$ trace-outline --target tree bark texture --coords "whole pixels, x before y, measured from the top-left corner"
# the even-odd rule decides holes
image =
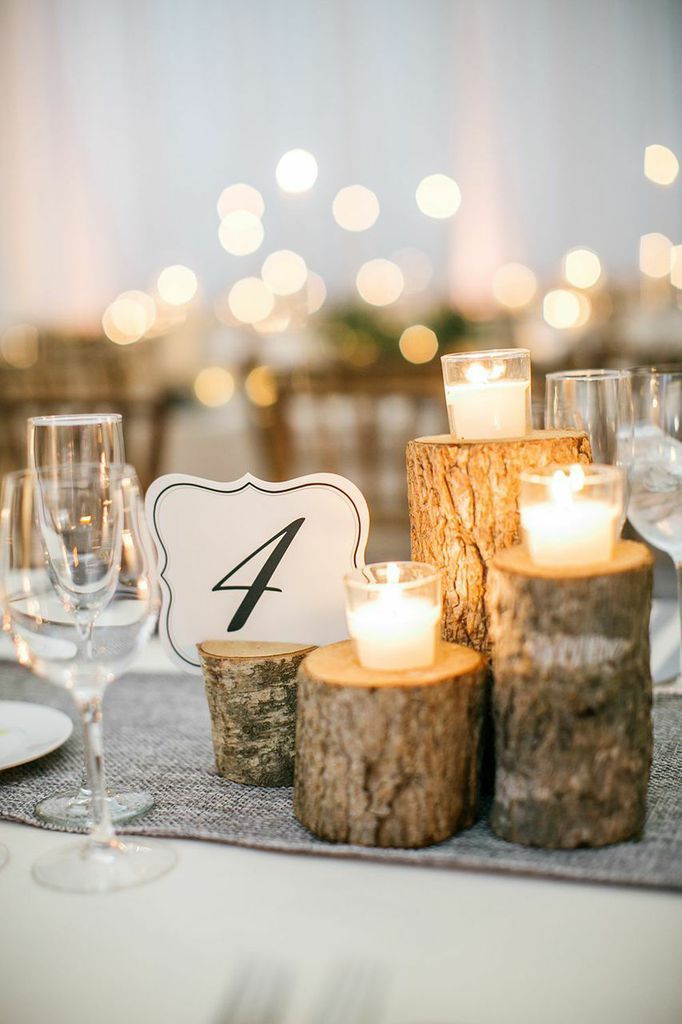
[[[500,553],[491,565],[489,593],[493,647],[493,697],[496,767],[492,827],[499,836],[510,841],[547,848],[597,847],[635,837],[643,830],[652,747],[649,629],[653,559],[645,545],[620,541],[613,562],[585,569],[546,569],[533,566],[521,547]]]
[[[437,660],[432,668],[400,672],[372,672],[358,666],[350,640],[314,651],[300,666],[294,809],[297,818],[313,833],[329,841],[380,847],[419,847],[442,841],[475,821],[480,763],[480,739],[486,692],[485,658],[471,650],[445,643],[439,644]]]
[[[488,567],[495,553],[520,541],[518,500],[521,471],[549,465],[591,461],[591,448],[586,434],[572,431],[535,431],[524,438],[512,440],[464,441],[447,435],[415,439],[407,445],[407,475],[412,559],[436,565],[442,570],[444,592],[443,639],[489,652],[488,617],[485,597]]]
[[[273,643],[208,641],[198,645],[211,718],[212,736],[217,770],[220,775],[233,781],[249,785],[268,786],[288,786],[293,784],[294,766],[297,676],[300,662],[315,648]]]

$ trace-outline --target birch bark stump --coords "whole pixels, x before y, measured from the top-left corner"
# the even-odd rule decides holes
[[[436,663],[431,668],[398,672],[367,671],[357,663],[350,640],[317,650],[303,662],[299,675],[294,811],[298,819],[313,833],[329,841],[380,847],[420,847],[443,840],[475,822],[480,754],[480,737],[485,697],[485,659],[475,652],[456,645],[440,643]]]
[[[652,745],[649,633],[653,557],[644,545],[626,541],[619,543],[613,562],[583,569],[550,569],[534,566],[521,546],[498,554],[491,567],[489,590],[493,647],[493,697],[496,761],[495,796],[491,819],[493,830],[508,841],[549,848],[596,847],[638,836],[644,825]]]
[[[314,648],[310,646],[257,642],[206,641],[198,646],[211,718],[212,735],[217,771],[224,777],[242,784],[264,786],[288,786],[293,784],[295,740],[297,674],[300,663]]]
[[[572,431],[536,431],[523,438],[510,440],[468,441],[446,435],[414,439],[407,445],[407,475],[412,559],[435,565],[443,570],[444,601],[443,638],[485,652],[489,651],[488,620],[485,599],[488,566],[495,553],[520,541],[518,502],[520,472],[549,465],[591,461],[591,448],[586,434]]]

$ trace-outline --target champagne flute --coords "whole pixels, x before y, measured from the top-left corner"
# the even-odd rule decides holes
[[[95,413],[38,416],[28,419],[27,440],[29,467],[44,471],[53,467],[70,466],[76,463],[109,465],[125,463],[124,439],[121,414],[115,413]],[[84,771],[82,784],[77,791],[50,796],[38,802],[34,811],[43,820],[60,826],[89,828],[92,823],[91,795]],[[107,795],[112,821],[116,824],[126,823],[147,812],[155,804],[152,795],[146,791],[118,791],[113,795]]]
[[[35,879],[49,888],[78,892],[107,892],[150,881],[169,870],[175,862],[175,852],[164,844],[133,839],[122,842],[115,835],[106,798],[102,730],[102,700],[105,687],[129,666],[153,631],[161,604],[152,551],[136,477],[130,467],[76,462],[42,471],[27,470],[7,475],[3,484],[0,518],[0,589],[5,627],[11,633],[18,659],[40,676],[68,690],[76,703],[83,725],[85,755],[94,824],[87,839],[44,855],[32,866]]]
[[[630,475],[631,494],[628,515],[633,526],[647,542],[662,550],[672,558],[676,570],[680,621],[680,633],[682,638],[682,366],[670,367],[639,367],[631,371],[635,418],[634,455]],[[678,677],[656,685],[657,692],[682,693],[682,666]]]

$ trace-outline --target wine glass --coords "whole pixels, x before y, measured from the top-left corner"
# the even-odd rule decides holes
[[[121,414],[116,413],[94,413],[38,416],[29,418],[27,426],[28,467],[42,470],[79,463],[111,465],[125,463],[124,439]],[[83,778],[79,790],[50,796],[38,802],[34,811],[43,820],[60,826],[90,828],[92,824],[91,795],[84,770]],[[107,795],[111,817],[114,824],[126,823],[147,812],[155,804],[152,795],[146,791],[118,791],[113,795]]]
[[[645,367],[632,369],[631,373],[635,419],[634,455],[630,473],[631,495],[628,512],[631,523],[646,541],[668,554],[674,562],[677,578],[680,630],[682,638],[682,366],[672,367]],[[657,692],[682,693],[682,671],[677,677],[657,685]]]
[[[148,881],[168,871],[176,861],[172,847],[136,839],[121,841],[114,834],[105,787],[102,729],[102,698],[106,686],[129,666],[154,629],[160,604],[159,589],[153,568],[154,558],[136,478],[130,467],[75,462],[45,470],[26,470],[7,475],[3,484],[0,517],[0,590],[5,628],[11,633],[18,659],[40,676],[70,691],[82,719],[88,784],[92,794],[93,825],[87,839],[42,856],[32,868],[35,879],[49,888],[79,892],[108,892]]]
[[[584,370],[560,371],[547,374],[545,384],[545,428],[550,429],[564,429],[583,430],[588,434],[594,463],[620,466],[626,473],[632,461],[633,441],[633,406],[629,371],[621,369],[588,369]],[[625,506],[620,525],[621,530],[625,520],[625,511],[629,499],[626,476]]]

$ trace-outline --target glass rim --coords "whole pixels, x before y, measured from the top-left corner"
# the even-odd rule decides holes
[[[397,560],[374,563],[348,571],[344,574],[343,579],[346,586],[362,590],[372,591],[381,589],[389,585],[407,589],[417,588],[441,579],[441,571],[431,564],[406,560]],[[394,565],[399,568],[405,566],[425,570],[424,575],[416,579],[401,581],[389,584],[385,582],[372,582],[361,576],[364,570],[387,566]]]
[[[586,381],[593,380],[615,379],[617,380],[629,378],[631,370],[622,368],[604,368],[600,369],[571,370],[557,371],[553,371],[545,374],[545,380],[582,380]]]
[[[554,474],[559,470],[568,478],[571,469],[577,466],[582,470],[585,478],[581,490],[589,486],[602,485],[611,481],[617,480],[624,484],[625,480],[625,470],[621,467],[604,463],[574,463],[565,465],[553,464],[540,469],[522,471],[520,475],[520,482],[541,485],[545,485],[554,478]]]
[[[86,424],[101,423],[115,423],[122,422],[122,413],[110,413],[57,414],[40,415],[28,418],[28,424],[35,426],[52,425],[67,426],[77,426]]]
[[[530,358],[531,353],[529,348],[505,348],[503,349],[481,350],[471,350],[463,352],[446,353],[440,357],[442,363],[449,361],[453,362],[468,359],[473,360],[483,358],[494,358],[514,356],[527,356]]]
[[[629,368],[628,373],[633,377],[648,377],[658,378],[665,377],[682,377],[682,364],[678,363],[641,365]]]

